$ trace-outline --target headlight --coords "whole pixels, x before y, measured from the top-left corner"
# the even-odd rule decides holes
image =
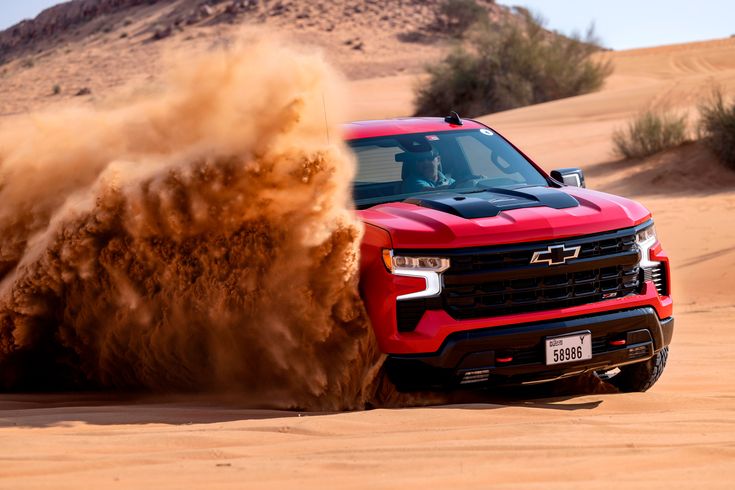
[[[666,276],[665,269],[659,261],[650,260],[650,250],[657,242],[657,237],[653,223],[636,232],[636,242],[640,250],[641,256],[639,265],[642,271],[642,281],[652,281],[659,295],[667,295]]]
[[[392,250],[383,250],[383,258],[385,265],[391,273],[395,273],[408,270],[411,271],[425,271],[442,272],[449,268],[450,262],[448,258],[432,257],[413,257],[397,255],[393,255]]]
[[[397,296],[397,300],[402,300],[420,298],[435,297],[440,295],[443,284],[441,273],[449,268],[450,262],[448,258],[425,256],[427,257],[413,257],[398,255],[394,255],[392,250],[383,250],[383,260],[386,267],[392,274],[399,276],[421,278],[425,280],[425,286],[424,290]]]
[[[655,227],[652,223],[651,225],[641,230],[636,233],[636,241],[639,246],[649,245],[650,249],[649,241],[651,245],[656,242],[656,236]]]
[[[657,241],[657,238],[654,226],[652,222],[650,225],[636,232],[636,242],[641,252],[641,257],[640,266],[646,268],[657,266],[659,262],[650,260],[650,250]]]

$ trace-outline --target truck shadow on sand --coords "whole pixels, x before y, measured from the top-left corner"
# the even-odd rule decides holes
[[[314,412],[263,408],[237,395],[179,395],[123,394],[111,392],[70,392],[62,393],[0,394],[0,428],[24,427],[29,428],[60,427],[81,424],[101,426],[159,424],[180,426],[270,419],[327,416],[345,412]],[[366,410],[401,410],[441,408],[480,410],[489,410],[513,407],[564,411],[593,410],[602,404],[602,399],[573,401],[577,398],[616,392],[616,390],[592,375],[550,383],[530,386],[475,390],[467,390],[438,393],[399,393],[387,388],[366,406]]]
[[[592,395],[619,393],[616,388],[600,379],[591,372],[580,376],[559,380],[554,382],[520,386],[493,387],[485,389],[472,389],[443,392],[403,393],[397,392],[390,385],[379,389],[375,399],[369,408],[412,408],[427,407],[488,409],[510,407],[523,407],[569,411],[574,410],[588,410],[597,408],[603,400],[584,400],[577,403],[570,403],[571,400]]]
[[[108,392],[71,393],[0,394],[0,429],[10,427],[44,427],[61,426],[79,423],[90,425],[133,425],[154,424],[177,425],[210,424],[246,420],[254,420],[303,416],[304,412],[260,408],[228,396],[182,395],[159,396],[147,394],[123,394]]]
[[[238,407],[234,404],[196,401],[179,401],[157,402],[150,400],[117,399],[113,396],[97,397],[79,397],[75,394],[0,395],[0,431],[4,428],[39,428],[71,426],[78,424],[98,426],[117,425],[138,425],[159,424],[177,426],[215,424],[240,421],[327,416],[343,412],[306,412]],[[575,397],[559,397],[540,399],[524,399],[504,396],[500,393],[486,396],[476,394],[457,396],[455,402],[432,404],[418,404],[400,407],[381,408],[385,410],[450,409],[473,410],[490,410],[514,407],[568,411],[593,410],[602,405],[602,400],[571,402]]]

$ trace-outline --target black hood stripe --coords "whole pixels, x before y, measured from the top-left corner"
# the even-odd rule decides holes
[[[522,189],[504,189],[496,188],[472,194],[451,193],[447,192],[426,194],[406,199],[404,202],[470,219],[496,216],[501,212],[507,210],[545,206],[555,209],[564,209],[580,206],[579,202],[572,196],[558,189],[537,186],[539,187],[526,187]]]

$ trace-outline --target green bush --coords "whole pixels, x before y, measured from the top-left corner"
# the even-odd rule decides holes
[[[649,110],[640,114],[623,129],[616,130],[613,135],[614,152],[619,156],[626,158],[639,158],[648,156],[670,148],[676,147],[687,141],[687,115],[679,115],[666,111]]]
[[[591,28],[586,38],[561,36],[545,30],[541,21],[526,14],[520,22],[512,22],[502,26],[492,26],[487,23],[477,23],[465,40],[441,62],[428,68],[429,78],[424,85],[417,87],[415,103],[417,115],[442,115],[452,110],[471,117],[590,92],[599,88],[612,70],[608,62],[592,60],[591,55],[599,49]]]
[[[723,163],[735,169],[735,99],[728,104],[725,100],[721,91],[717,90],[708,100],[701,104],[699,108],[700,114],[699,137],[718,157]]]
[[[444,31],[458,37],[462,37],[469,28],[477,22],[487,18],[488,13],[486,9],[477,4],[475,0],[445,0],[440,5],[438,11],[438,23]]]

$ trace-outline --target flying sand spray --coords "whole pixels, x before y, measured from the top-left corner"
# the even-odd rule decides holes
[[[355,162],[340,142],[325,142],[325,121],[341,121],[339,114],[325,112],[340,107],[338,78],[318,55],[298,53],[272,41],[243,42],[174,65],[166,76],[163,89],[106,110],[79,108],[13,119],[0,130],[0,382],[7,388],[109,387],[160,390],[235,391],[261,406],[321,409],[362,408],[368,398],[381,361],[357,289],[361,227],[352,210],[350,190]]]

